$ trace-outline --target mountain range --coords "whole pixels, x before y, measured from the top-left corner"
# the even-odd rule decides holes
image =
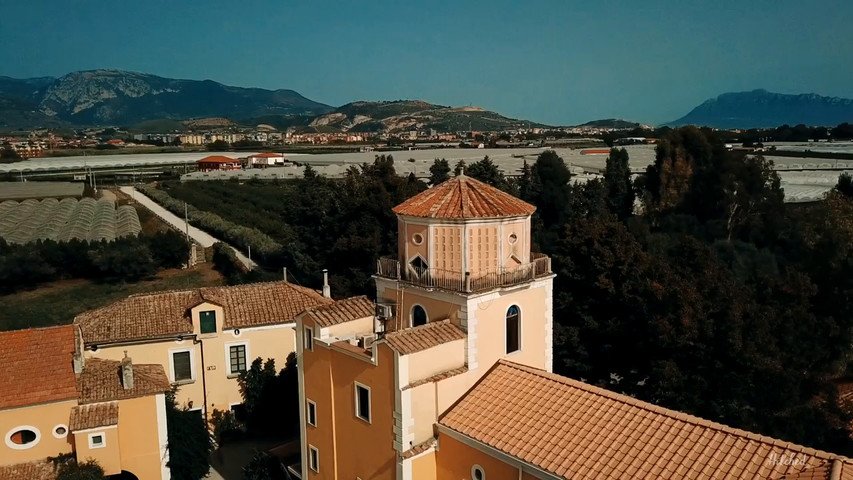
[[[781,94],[759,89],[751,91],[726,93],[708,100],[696,107],[683,117],[664,125],[670,126],[693,125],[721,128],[750,128],[775,127],[785,124],[792,125],[803,124],[811,126],[834,126],[846,122],[853,122],[853,99],[823,96],[811,93],[807,94]]]
[[[412,129],[434,129],[439,131],[474,130],[492,130],[543,125],[520,120],[511,119],[477,107],[447,107],[416,100],[403,100],[388,102],[355,102],[336,108],[306,98],[293,90],[272,90],[228,86],[209,80],[204,81],[171,79],[148,74],[115,70],[91,70],[71,73],[58,78],[48,77],[24,79],[0,77],[0,127],[11,128],[100,126],[165,125],[174,126],[177,120],[224,118],[241,125],[267,124],[280,129],[296,127],[304,131],[325,132],[394,132]],[[184,122],[185,127],[191,127],[196,122]]]

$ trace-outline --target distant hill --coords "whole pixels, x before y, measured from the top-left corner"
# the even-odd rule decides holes
[[[591,121],[578,126],[583,127],[597,127],[602,128],[625,129],[633,129],[641,126],[641,124],[620,119],[612,119],[604,119]]]
[[[153,120],[213,117],[245,118],[272,115],[318,115],[331,111],[332,107],[310,100],[291,90],[272,90],[228,86],[209,80],[202,81],[171,79],[148,74],[114,70],[76,71],[59,78],[46,77],[26,79],[0,78],[0,126],[16,126],[23,127],[65,125],[131,125]]]
[[[803,124],[811,126],[835,126],[841,123],[853,121],[853,100],[849,99],[822,96],[815,94],[786,94],[774,93],[759,89],[747,92],[726,93],[706,101],[681,118],[665,124],[669,126],[694,125],[721,128],[751,128],[774,127],[786,124],[792,125]]]
[[[531,126],[545,126],[540,124],[505,117],[499,114],[476,107],[451,107],[432,104],[419,100],[400,100],[380,102],[354,102],[340,107],[331,112],[314,118],[307,127],[316,131],[377,132],[396,132],[412,130],[434,129],[438,131],[450,132],[466,130],[483,131],[496,131]]]

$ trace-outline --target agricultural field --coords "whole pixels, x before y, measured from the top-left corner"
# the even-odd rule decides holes
[[[127,205],[116,207],[115,201],[106,198],[98,200],[87,198],[80,200],[69,198],[59,200],[48,198],[41,201],[30,199],[19,202],[8,200],[0,203],[0,238],[11,244],[24,244],[40,240],[49,240],[64,242],[74,239],[85,241],[112,241],[118,238],[137,236],[141,230],[140,220],[134,207]]]

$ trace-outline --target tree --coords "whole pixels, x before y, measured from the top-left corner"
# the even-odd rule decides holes
[[[199,412],[189,410],[186,406],[182,407],[178,406],[175,399],[176,388],[166,394],[166,417],[167,423],[169,460],[167,465],[170,469],[172,480],[200,480],[209,474],[210,466],[209,456],[212,449],[212,444],[205,420]]]
[[[504,191],[510,191],[510,185],[503,174],[494,162],[486,155],[482,160],[472,163],[467,169],[465,174],[471,177]]]
[[[604,174],[604,180],[607,190],[608,203],[610,211],[615,214],[620,219],[624,219],[633,214],[634,198],[634,194],[632,186],[628,152],[624,148],[620,149],[612,148],[606,162]]]
[[[554,151],[549,149],[540,154],[532,169],[531,185],[529,189],[531,197],[530,201],[535,205],[537,209],[534,215],[534,222],[541,225],[541,229],[537,229],[538,233],[535,239],[544,252],[551,251],[564,230],[571,208],[571,199],[570,172],[564,161]]]
[[[212,142],[207,145],[207,151],[226,151],[231,149],[231,145],[227,142],[223,140],[217,140]]]
[[[835,188],[838,192],[847,197],[853,199],[853,178],[850,174],[845,172],[839,178],[837,184]]]
[[[56,480],[107,480],[103,470],[96,461],[90,459],[79,464],[73,453],[69,453],[55,457],[48,458],[56,466]]]
[[[146,238],[148,247],[155,264],[163,268],[179,268],[183,265],[187,264],[189,260],[190,248],[185,235],[175,230],[170,229],[156,234]]]
[[[283,438],[298,432],[299,420],[298,380],[295,353],[291,352],[287,357],[286,366],[276,375],[274,359],[263,361],[260,357],[254,360],[248,370],[240,374],[238,380],[246,415],[247,432],[251,435],[256,435]]]
[[[291,478],[285,472],[281,460],[274,456],[266,452],[257,451],[247,465],[243,467],[243,476],[244,480],[285,480]]]
[[[439,184],[449,179],[450,166],[447,160],[442,158],[443,159],[435,159],[433,164],[430,168],[430,184],[434,186]]]
[[[131,240],[118,239],[113,242],[103,242],[88,253],[92,263],[101,273],[106,278],[132,280],[137,280],[151,276],[156,272],[156,267],[150,250],[147,245]]]

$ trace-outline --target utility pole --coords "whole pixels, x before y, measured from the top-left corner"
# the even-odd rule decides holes
[[[186,240],[189,245],[190,241],[190,240],[188,228],[188,209],[187,204],[188,203],[184,202],[185,210],[185,226]]]

